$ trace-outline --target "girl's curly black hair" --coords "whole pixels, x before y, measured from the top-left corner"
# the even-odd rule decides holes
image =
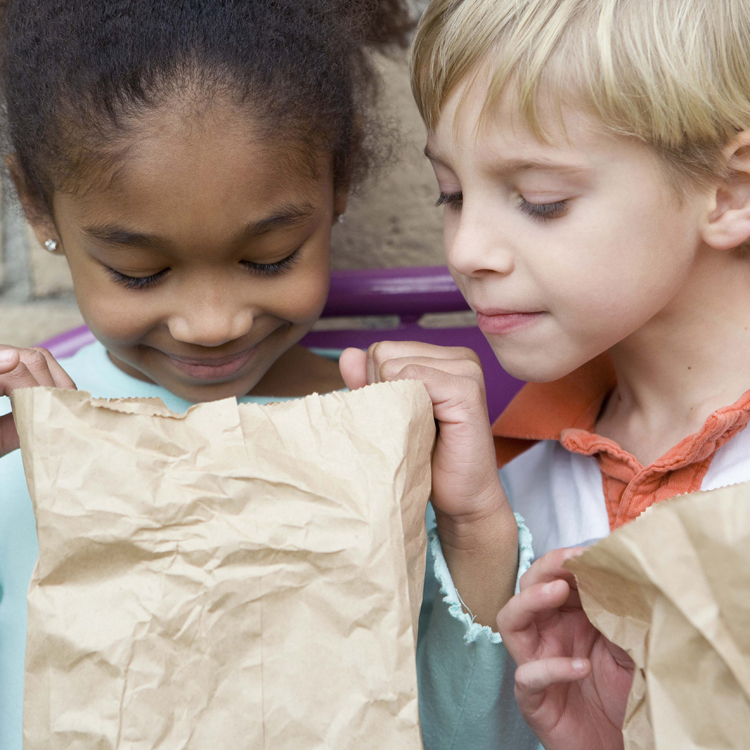
[[[367,55],[367,47],[407,46],[412,20],[406,0],[6,0],[0,4],[3,35],[0,69],[8,145],[27,192],[40,212],[51,214],[53,189],[72,189],[86,173],[116,166],[127,136],[139,115],[181,94],[201,108],[221,94],[251,113],[254,126],[262,125],[268,135],[295,140],[332,156],[335,185],[353,185],[365,174],[375,154],[367,140],[372,131],[369,112],[377,91],[376,76]]]

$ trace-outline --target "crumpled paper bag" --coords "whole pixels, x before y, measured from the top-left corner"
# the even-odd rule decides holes
[[[700,492],[662,503],[566,564],[577,578],[583,606],[593,624],[613,642],[627,651],[637,666],[624,725],[625,750],[691,750],[695,749],[738,750],[750,747],[750,484],[742,484],[708,492]]]
[[[234,399],[196,405],[184,415],[172,414],[160,400],[93,401],[87,393],[40,388],[15,391],[13,399],[27,477],[36,514],[40,553],[29,590],[24,717],[24,750],[305,750],[309,748],[413,750],[422,749],[418,718],[415,644],[425,565],[424,515],[430,488],[430,458],[435,430],[430,399],[421,383],[399,382],[268,406],[238,405]]]

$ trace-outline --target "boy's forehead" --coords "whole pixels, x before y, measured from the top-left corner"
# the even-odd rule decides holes
[[[441,111],[437,125],[428,135],[426,153],[434,161],[445,162],[453,158],[465,158],[468,154],[479,161],[512,162],[516,167],[526,162],[552,167],[584,169],[588,162],[587,155],[593,146],[611,141],[611,135],[605,131],[594,118],[551,97],[540,95],[539,110],[544,128],[542,134],[535,133],[518,106],[516,92],[509,86],[496,100],[489,111],[485,111],[487,96],[486,76],[481,73],[462,82],[450,95]]]

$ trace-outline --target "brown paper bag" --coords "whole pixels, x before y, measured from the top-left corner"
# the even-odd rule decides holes
[[[630,694],[624,728],[626,750],[690,750],[701,748],[738,750],[750,747],[750,485],[743,484],[709,492],[701,492],[663,503],[566,564],[576,575],[584,608],[595,627],[630,654],[636,665],[635,680]]]
[[[425,562],[424,514],[430,487],[430,455],[435,433],[430,399],[421,383],[399,382],[264,407],[227,400],[193,406],[186,415],[173,415],[159,400],[103,402],[80,392],[37,388],[14,392],[13,402],[38,529],[40,556],[30,585],[24,715],[24,750],[305,750],[309,748],[415,750],[422,748],[418,721],[415,644]]]

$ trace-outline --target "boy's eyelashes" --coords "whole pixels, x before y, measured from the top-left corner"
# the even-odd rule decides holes
[[[526,200],[523,196],[519,196],[518,204],[520,209],[525,213],[533,218],[541,220],[547,220],[561,217],[568,210],[568,201],[564,200],[551,203],[533,203]]]
[[[463,195],[461,191],[458,192],[450,193],[440,193],[435,205],[437,207],[448,205],[459,208],[463,201]]]
[[[114,281],[127,289],[134,290],[142,290],[150,287],[161,281],[171,269],[166,268],[154,274],[143,277],[129,276],[106,266],[107,272]],[[241,261],[240,265],[245,269],[257,275],[276,276],[282,273],[298,260],[301,248],[299,248],[282,260],[272,263],[257,263],[249,261]]]
[[[525,213],[533,218],[543,220],[558,218],[566,213],[568,206],[568,200],[557,201],[552,203],[533,203],[526,200],[523,196],[519,196],[518,201],[519,208]],[[463,202],[463,194],[461,191],[452,193],[440,193],[439,197],[435,205],[438,207],[445,205],[450,206],[457,209],[461,207]]]

